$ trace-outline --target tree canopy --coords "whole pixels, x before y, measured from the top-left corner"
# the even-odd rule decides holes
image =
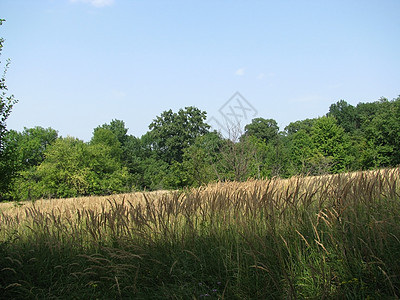
[[[266,143],[270,141],[275,140],[278,136],[279,128],[277,123],[274,119],[254,118],[251,123],[245,126],[245,135],[250,135],[262,140]]]
[[[195,107],[186,107],[185,109],[181,109],[176,113],[172,112],[172,110],[165,111],[152,122],[149,126],[149,134],[151,138],[151,148],[156,151],[161,159],[168,163],[173,161],[182,162],[183,160],[184,149],[185,149],[192,145],[197,137],[208,133],[210,126],[205,123],[206,117],[206,112],[202,111]]]
[[[13,95],[8,93],[8,89],[6,83],[6,74],[10,64],[10,60],[6,60],[6,62],[2,76],[0,78],[0,179],[1,177],[0,186],[0,200],[4,198],[4,191],[7,190],[12,178],[14,171],[14,169],[10,160],[11,160],[12,151],[10,149],[6,149],[5,141],[7,132],[6,122],[11,112],[14,105],[18,102]],[[0,36],[0,58],[4,43],[4,39]],[[5,20],[0,18],[0,27]],[[2,61],[0,59],[0,65]]]
[[[210,132],[210,127],[206,122],[206,112],[192,106],[174,112],[170,110],[164,111],[152,121],[147,132],[140,137],[129,135],[124,121],[115,119],[94,129],[90,142],[85,142],[73,137],[60,137],[55,129],[38,127],[26,128],[21,132],[6,129],[6,121],[16,101],[13,95],[8,95],[5,77],[9,62],[7,62],[0,84],[0,200],[31,200],[47,197],[71,197],[93,195],[103,195],[141,190],[174,189],[196,187],[217,181],[233,180],[242,181],[250,178],[285,177],[302,174],[310,175],[345,172],[357,170],[399,166],[400,162],[400,97],[390,101],[384,98],[374,102],[351,105],[344,100],[332,104],[325,116],[292,122],[281,132],[275,119],[256,118],[246,125],[243,133],[234,127],[229,129],[231,137],[224,137],[218,132]],[[0,55],[4,40],[0,39]]]

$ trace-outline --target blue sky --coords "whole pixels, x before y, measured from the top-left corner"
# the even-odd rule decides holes
[[[166,110],[195,106],[208,112],[208,117],[223,121],[219,111],[235,92],[239,92],[255,109],[258,117],[275,119],[282,130],[292,121],[321,116],[327,112],[331,104],[343,99],[352,104],[374,101],[382,97],[392,99],[400,95],[400,0],[365,1],[289,1],[158,0],[0,0],[0,18],[7,19],[0,28],[0,35],[6,39],[1,58],[3,67],[6,57],[12,60],[6,79],[10,91],[19,101],[8,120],[8,128],[20,131],[25,127],[41,126],[54,128],[63,136],[69,135],[88,141],[94,128],[115,119],[123,120],[131,135],[140,136],[146,132],[152,120]],[[243,122],[250,123],[251,116]]]

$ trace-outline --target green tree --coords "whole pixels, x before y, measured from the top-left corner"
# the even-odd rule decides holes
[[[291,123],[285,127],[285,131],[286,135],[291,135],[301,130],[304,130],[306,134],[311,134],[312,128],[313,125],[316,119],[307,119],[303,120],[299,120]]]
[[[48,146],[44,153],[45,159],[38,165],[21,172],[14,184],[13,196],[17,199],[36,199],[42,197],[67,197],[84,196],[97,194],[100,195],[130,191],[131,187],[130,185],[131,179],[128,171],[114,155],[112,147],[104,143],[99,143],[89,144],[72,137],[60,138]]]
[[[253,136],[264,141],[266,143],[267,143],[272,140],[276,140],[278,136],[279,128],[276,121],[272,119],[256,118],[254,119],[253,119],[251,123],[245,126],[245,135],[248,136]]]
[[[114,151],[115,147],[100,143],[98,144],[88,144],[87,149],[84,167],[90,170],[88,181],[89,187],[87,191],[88,195],[96,194],[100,195],[132,191],[133,187],[132,178],[128,171],[128,167],[124,166],[119,157]]]
[[[128,150],[127,145],[131,138],[127,134],[127,129],[123,121],[114,119],[108,124],[104,124],[94,129],[92,138],[89,144],[89,151],[91,158],[89,159],[90,167],[93,171],[91,179],[93,183],[91,193],[101,194],[108,193],[112,193],[118,191],[128,191],[134,189],[136,185],[134,176],[132,176],[132,164],[129,163],[131,159],[128,154]]]
[[[13,107],[17,102],[14,96],[8,94],[8,89],[6,83],[6,74],[11,60],[7,60],[4,69],[4,71],[0,79],[0,179],[0,201],[4,199],[8,191],[11,180],[15,171],[11,162],[12,153],[12,149],[6,149],[5,141],[7,133],[6,122],[11,112]],[[0,37],[0,57],[3,46],[4,39]],[[0,19],[0,26],[6,20]]]
[[[37,185],[32,189],[35,193],[34,198],[45,196],[48,197],[71,197],[81,195],[88,195],[89,184],[87,180],[90,170],[85,164],[87,157],[87,144],[80,140],[70,137],[58,139],[48,147],[45,153],[45,160],[36,168],[36,174],[32,174],[35,178],[25,178],[25,181],[29,181],[29,179],[36,179],[35,182],[31,182],[31,186]]]
[[[140,174],[140,185],[142,189],[157,190],[167,189],[169,184],[165,181],[168,174],[169,168],[169,164],[160,159],[151,156],[146,158],[140,162],[141,173]]]
[[[90,145],[97,145],[104,146],[108,148],[111,156],[120,162],[121,162],[122,158],[123,151],[122,146],[118,138],[112,130],[104,127],[99,127],[94,130],[92,138],[90,142]]]
[[[256,174],[257,167],[254,165],[259,162],[257,158],[257,146],[258,146],[255,142],[256,140],[264,142],[265,141],[255,138],[257,137],[243,135],[239,141],[235,141],[231,139],[226,139],[222,145],[220,149],[221,157],[219,164],[220,165],[219,170],[223,171],[218,177],[229,180],[242,181],[247,179],[251,176]]]
[[[338,125],[342,127],[345,131],[346,132],[354,132],[354,129],[355,131],[357,127],[356,116],[356,111],[355,107],[349,104],[345,101],[341,100],[336,103],[331,105],[329,109],[329,111],[327,115],[328,116],[334,117],[337,121]]]
[[[275,140],[272,140],[267,144],[265,162],[265,168],[267,177],[289,177],[290,173],[289,167],[290,163],[289,142],[289,138],[281,131],[278,136]]]
[[[151,147],[158,155],[161,159],[170,164],[174,161],[179,162],[183,162],[183,157],[184,149],[192,145],[197,137],[208,133],[210,126],[205,123],[206,116],[206,112],[202,111],[195,107],[187,107],[184,109],[180,109],[177,113],[173,113],[172,110],[165,111],[152,122],[149,126],[150,131],[149,136],[151,139]]]
[[[360,126],[365,138],[368,142],[369,147],[365,154],[364,167],[369,168],[395,166],[400,163],[400,155],[399,151],[400,145],[400,96],[396,99],[389,101],[384,98],[372,103],[359,104],[357,107],[358,111],[358,118]]]
[[[360,129],[361,131],[365,132],[366,127],[368,127],[370,122],[372,121],[381,108],[380,102],[385,101],[387,100],[383,98],[379,101],[372,102],[366,103],[359,103],[356,107],[356,128]]]
[[[150,133],[148,132],[139,138],[129,135],[126,140],[124,150],[124,164],[128,169],[131,175],[133,184],[138,188],[143,189],[157,190],[166,188],[164,180],[168,169],[168,163],[160,159],[157,153],[153,149],[153,141]]]
[[[220,134],[215,131],[201,136],[197,137],[194,144],[184,150],[182,168],[187,171],[188,177],[187,182],[191,185],[200,186],[221,178],[220,177],[221,171],[218,164],[221,158],[219,150],[224,142]]]
[[[330,172],[336,173],[345,171],[349,163],[346,151],[348,147],[349,142],[346,138],[343,128],[338,125],[336,119],[332,117],[322,117],[316,120],[312,128],[312,140],[317,150],[327,159],[332,161],[332,164],[329,169]],[[320,158],[320,155],[316,156]],[[325,160],[322,161],[325,163]]]
[[[290,139],[290,143],[291,171],[291,175],[300,174],[308,174],[312,172],[311,161],[315,154],[317,150],[314,145],[310,134],[309,134],[303,129],[301,129],[291,135]]]
[[[270,177],[273,172],[272,169],[276,166],[271,162],[270,158],[273,154],[277,144],[275,139],[266,144],[265,140],[258,138],[254,136],[249,136],[246,141],[247,147],[252,150],[252,156],[248,159],[250,159],[250,163],[248,172],[248,176],[252,178],[262,179],[263,178]]]
[[[4,71],[0,80],[0,155],[4,150],[4,138],[7,131],[6,126],[6,121],[8,118],[14,105],[17,101],[13,95],[8,95],[8,89],[6,83],[6,74],[11,60],[7,60],[4,69]],[[4,39],[0,37],[0,56],[3,47]],[[0,26],[6,20],[0,19]]]
[[[99,128],[110,130],[115,136],[121,145],[124,146],[128,138],[127,134],[128,130],[125,126],[125,123],[121,120],[114,119],[109,123],[111,124],[102,124],[104,125],[97,127],[94,131],[94,135],[96,130],[101,129]]]
[[[44,155],[45,151],[49,145],[56,141],[58,137],[58,132],[50,127],[46,129],[38,126],[33,128],[24,128],[24,131],[20,133],[12,130],[9,133],[7,140],[10,145],[14,145],[14,150],[15,160],[19,165],[18,170],[23,170],[30,167],[39,165],[43,161],[45,157]]]
[[[333,163],[333,158],[329,156],[325,156],[318,148],[315,144],[312,136],[303,129],[296,132],[290,136],[290,141],[289,150],[290,162],[288,167],[290,175],[295,175],[299,174],[306,175],[320,175],[324,174],[329,173]]]
[[[37,183],[39,179],[36,172],[37,166],[45,160],[45,152],[49,145],[50,145],[56,141],[58,134],[56,130],[49,128],[45,129],[41,127],[35,127],[33,128],[25,128],[23,132],[19,132],[12,130],[8,132],[6,139],[7,151],[11,150],[12,154],[9,157],[9,161],[13,166],[14,173],[10,184],[8,196],[9,200],[28,199],[34,198],[37,193]]]
[[[142,171],[141,166],[142,161],[146,158],[142,144],[142,139],[130,135],[127,136],[123,150],[123,161],[124,165],[128,168],[129,173],[132,175],[132,179],[136,187],[141,187],[141,179],[140,181]]]

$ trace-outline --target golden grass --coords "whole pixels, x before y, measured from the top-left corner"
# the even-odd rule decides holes
[[[364,293],[361,286],[356,285],[354,278],[368,285],[369,291],[375,291],[378,285],[387,289],[382,295],[396,295],[400,280],[397,276],[400,265],[390,263],[397,257],[400,234],[399,218],[400,180],[400,168],[311,177],[298,176],[287,179],[249,180],[245,182],[218,182],[203,187],[179,191],[148,192],[94,197],[40,200],[35,202],[0,203],[0,250],[8,253],[3,263],[11,265],[0,271],[17,270],[23,267],[29,270],[33,259],[39,263],[39,267],[49,269],[51,275],[58,267],[68,274],[73,290],[80,281],[85,283],[85,288],[92,287],[88,294],[95,291],[95,286],[103,285],[104,289],[96,295],[115,290],[112,298],[139,293],[147,295],[147,287],[154,292],[153,280],[158,280],[157,287],[172,282],[184,296],[176,299],[194,299],[179,287],[189,279],[198,287],[199,280],[206,281],[211,276],[216,282],[223,281],[231,299],[241,298],[242,292],[250,286],[247,296],[260,292],[262,299],[274,291],[283,298],[295,298],[296,294],[305,298],[323,298],[330,294],[334,299],[338,295],[353,295],[353,288],[344,289],[345,285],[355,284],[358,293]],[[31,286],[16,275],[20,272],[15,271],[15,277],[6,282],[17,294],[20,290],[15,283],[31,291]],[[25,264],[14,264],[25,256]],[[57,263],[66,256],[64,266]],[[267,282],[270,286],[263,291]]]
[[[184,191],[182,200],[195,197],[207,202],[211,199],[234,199],[238,198],[252,200],[257,207],[264,196],[267,194],[276,207],[284,206],[291,202],[306,204],[311,201],[323,202],[340,194],[341,198],[345,198],[347,193],[352,193],[352,182],[364,180],[367,188],[377,188],[382,191],[383,185],[389,185],[399,180],[400,168],[369,171],[356,172],[334,175],[310,176],[295,176],[289,179],[274,178],[263,180],[248,180],[244,182],[217,182],[205,186]],[[60,199],[43,199],[32,201],[0,203],[0,215],[11,217],[23,218],[27,210],[34,208],[38,209],[43,213],[62,215],[68,215],[79,210],[91,210],[98,212],[110,209],[111,205],[110,199],[115,203],[122,203],[131,207],[139,205],[145,205],[147,200],[154,203],[164,198],[168,199],[171,195],[183,193],[176,191],[155,191],[153,192],[140,192],[102,196],[96,196]],[[376,179],[381,178],[380,182],[372,183],[368,182],[371,178]],[[389,189],[394,193],[399,189],[395,186]]]
[[[119,203],[124,200],[133,204],[145,203],[145,197],[158,197],[163,194],[170,192],[168,191],[155,191],[153,192],[140,192],[120,194],[105,196],[96,196],[82,197],[58,199],[41,199],[34,201],[8,202],[4,203],[0,203],[0,214],[11,216],[17,216],[22,214],[25,210],[35,208],[33,207],[39,208],[42,213],[50,213],[55,212],[62,215],[68,212],[80,210],[84,209],[89,210],[100,210],[102,207],[109,208],[110,204],[108,199],[112,199]]]
[[[287,220],[296,220],[302,212],[310,207],[321,212],[328,207],[330,216],[338,217],[350,206],[367,205],[384,197],[393,199],[399,196],[400,168],[312,177],[304,177],[298,176],[287,179],[274,178],[265,180],[249,180],[245,182],[218,182],[203,187],[180,191],[164,191],[135,193],[95,197],[88,197],[64,199],[44,199],[33,202],[9,203],[0,203],[0,222],[2,226],[0,238],[4,238],[12,232],[24,232],[33,226],[44,227],[47,231],[54,227],[62,227],[62,233],[82,235],[82,225],[97,242],[101,238],[109,238],[108,233],[121,230],[129,235],[138,230],[150,240],[169,236],[174,239],[183,234],[182,228],[189,225],[191,231],[198,233],[202,227],[198,224],[205,224],[211,230],[234,226],[248,230],[249,226],[258,226],[267,220],[268,226],[285,227]]]

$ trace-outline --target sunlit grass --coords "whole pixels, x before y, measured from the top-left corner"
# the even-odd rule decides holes
[[[397,298],[400,294],[400,216],[399,169],[314,177],[296,177],[289,179],[254,180],[245,182],[218,183],[192,190],[154,193],[141,193],[72,199],[44,200],[17,205],[0,203],[0,273],[0,294],[7,298],[122,299],[284,299],[290,298],[337,299]]]

